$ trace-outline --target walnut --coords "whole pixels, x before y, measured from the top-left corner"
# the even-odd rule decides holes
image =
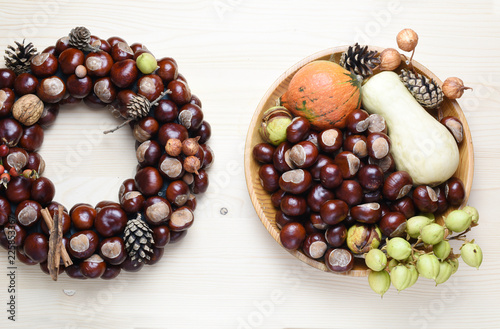
[[[32,94],[28,94],[21,97],[15,102],[13,106],[12,111],[14,118],[24,125],[26,126],[30,126],[36,123],[40,118],[43,112],[44,108],[44,104],[36,95]]]

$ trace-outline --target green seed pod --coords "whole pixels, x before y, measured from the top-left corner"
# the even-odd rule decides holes
[[[483,258],[482,250],[481,249],[477,244],[473,243],[467,243],[463,244],[460,250],[461,250],[461,256],[465,263],[470,266],[472,267],[476,267],[478,269],[482,262]]]
[[[453,273],[453,267],[447,262],[440,262],[439,273],[435,280],[436,284],[437,285],[441,284],[445,282],[450,278]]]
[[[151,54],[146,52],[138,56],[136,60],[136,64],[139,70],[144,74],[150,74],[155,71],[158,66],[156,58]]]
[[[478,210],[476,208],[469,206],[467,206],[461,209],[467,213],[472,216],[472,223],[474,224],[478,224],[479,216]]]
[[[412,248],[410,244],[407,240],[404,239],[399,237],[397,237],[390,239],[387,243],[387,254],[392,258],[398,260],[403,260],[409,257],[411,253]]]
[[[436,223],[432,223],[422,228],[421,233],[421,238],[422,240],[425,244],[434,245],[442,241],[443,241],[445,233],[445,228],[442,226]]]
[[[417,239],[420,234],[422,228],[429,224],[433,222],[432,220],[427,217],[423,216],[415,216],[408,219],[407,224],[406,230],[408,234],[411,237]]]
[[[270,108],[264,112],[259,132],[261,136],[266,142],[270,143],[275,146],[277,146],[286,140],[287,135],[286,131],[288,126],[292,121],[292,116],[288,110],[284,107],[280,106],[276,106]]]
[[[419,274],[416,267],[415,266],[410,264],[410,265],[407,266],[411,274],[411,278],[410,283],[408,286],[408,288],[412,286],[417,282],[419,275]]]
[[[391,281],[389,274],[389,273],[384,270],[380,271],[371,271],[368,276],[368,281],[370,286],[374,292],[382,296],[383,296],[388,289],[389,289]]]
[[[452,267],[453,269],[452,274],[455,274],[459,267],[459,263],[458,259],[454,258],[450,259],[448,261]]]
[[[451,251],[451,247],[449,242],[445,240],[442,241],[438,243],[433,246],[433,253],[441,260],[445,260],[449,255]]]
[[[454,232],[462,232],[469,228],[471,224],[472,220],[472,216],[466,212],[462,210],[453,210],[445,219],[445,224],[447,228]]]
[[[372,249],[366,254],[365,258],[365,262],[366,264],[371,270],[376,271],[380,271],[384,270],[387,264],[387,258],[385,254],[379,249]]]
[[[439,275],[440,263],[436,256],[431,254],[424,254],[419,257],[417,261],[417,269],[420,275],[426,278],[430,279],[435,280],[438,275]]]
[[[390,273],[391,282],[395,288],[399,291],[401,291],[407,288],[411,282],[412,276],[409,269],[404,265],[401,264],[395,267],[394,267]]]
[[[380,244],[382,237],[380,230],[376,225],[355,224],[348,229],[347,235],[346,242],[349,249],[355,254],[361,254],[369,252],[372,249],[376,249]]]
[[[387,268],[389,272],[393,270],[392,269],[398,265],[399,265],[399,261],[395,259],[391,259],[388,264],[387,267]]]

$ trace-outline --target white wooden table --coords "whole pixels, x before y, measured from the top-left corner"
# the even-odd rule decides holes
[[[214,128],[210,144],[216,154],[216,162],[210,171],[211,187],[199,202],[195,224],[181,243],[168,247],[162,261],[137,273],[126,273],[111,281],[78,281],[62,276],[58,282],[52,282],[37,266],[29,267],[19,263],[16,275],[16,323],[7,320],[8,285],[6,252],[0,253],[0,328],[124,328],[128,329],[223,328],[499,328],[500,269],[498,199],[500,191],[500,109],[500,1],[380,1],[335,2],[331,1],[250,1],[234,0],[150,1],[95,1],[44,0],[40,1],[5,1],[0,8],[0,52],[15,40],[26,38],[42,50],[70,31],[72,27],[83,25],[102,38],[118,35],[130,42],[144,42],[158,57],[171,56],[176,59],[193,92],[201,98],[206,117]],[[460,101],[472,131],[475,149],[475,176],[470,203],[481,211],[481,224],[469,236],[477,239],[484,252],[484,262],[479,271],[462,264],[454,278],[438,287],[423,278],[413,287],[399,294],[393,288],[381,299],[369,289],[366,278],[354,278],[323,273],[297,261],[271,238],[258,219],[248,196],[243,175],[243,152],[248,123],[262,95],[279,75],[303,57],[328,47],[359,42],[396,48],[395,37],[398,31],[406,27],[412,27],[421,36],[415,58],[443,79],[450,76],[459,76],[475,91],[466,93]],[[56,125],[48,131],[41,153],[47,162],[46,176],[54,180],[57,187],[56,199],[69,207],[76,202],[96,203],[104,199],[116,200],[119,183],[133,175],[136,163],[132,138],[127,128],[105,137],[100,132],[118,123],[108,112],[82,108],[61,111]]]

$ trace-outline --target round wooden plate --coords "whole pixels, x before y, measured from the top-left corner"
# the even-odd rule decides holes
[[[294,74],[307,63],[317,60],[327,60],[331,58],[338,63],[342,53],[347,50],[348,46],[342,46],[327,49],[312,55],[298,62],[281,75],[275,83],[269,88],[256,109],[247,134],[245,152],[245,169],[246,181],[251,200],[260,219],[273,238],[281,244],[279,236],[280,231],[276,225],[275,220],[276,210],[271,203],[270,194],[263,189],[260,183],[258,172],[260,164],[253,159],[252,152],[253,146],[263,141],[258,132],[263,112],[270,107],[275,105],[280,96],[285,93]],[[463,181],[466,191],[466,198],[460,207],[451,208],[436,220],[442,224],[442,216],[447,215],[450,211],[465,206],[471,190],[474,168],[474,161],[472,140],[469,127],[463,112],[457,102],[445,98],[441,106],[444,117],[450,115],[459,118],[464,127],[464,139],[459,147],[460,157],[460,164],[454,175]],[[305,263],[323,271],[328,271],[324,263],[309,258],[300,251],[288,251],[293,255]],[[369,272],[362,259],[357,258],[354,267],[351,271],[341,274],[353,276],[367,276]],[[425,67],[417,62],[412,61],[416,71],[434,79],[441,86],[441,80]],[[381,52],[384,48],[370,46],[369,48]],[[404,62],[401,67],[405,67]]]

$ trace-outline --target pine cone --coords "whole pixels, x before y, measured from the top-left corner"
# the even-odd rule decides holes
[[[153,235],[152,234],[152,230],[147,223],[142,220],[140,214],[138,214],[136,219],[129,220],[125,229],[124,236],[125,246],[128,254],[132,261],[142,262],[151,258],[152,250],[154,243]]]
[[[339,64],[348,70],[355,74],[365,77],[369,76],[373,74],[372,70],[380,63],[380,59],[377,57],[378,53],[377,51],[368,51],[368,46],[361,46],[357,43],[353,46],[349,46],[348,50],[344,52],[341,56]]]
[[[151,107],[151,103],[149,101],[145,96],[141,95],[137,95],[132,98],[127,105],[127,113],[129,117],[135,120],[136,119],[144,117],[148,115]]]
[[[90,30],[85,27],[77,27],[73,29],[72,29],[69,35],[69,45],[72,47],[79,49],[83,51],[96,51],[100,49],[90,45],[91,38],[91,34]]]
[[[23,40],[22,44],[18,42],[14,43],[18,46],[15,48],[9,45],[7,50],[5,51],[6,55],[4,57],[7,68],[12,70],[18,75],[29,71],[32,57],[38,54],[36,49],[32,43],[24,44],[26,40]]]
[[[414,97],[420,105],[428,109],[434,109],[438,107],[443,100],[443,94],[441,89],[437,83],[434,80],[420,74],[404,69],[399,76],[402,81],[410,92]]]

